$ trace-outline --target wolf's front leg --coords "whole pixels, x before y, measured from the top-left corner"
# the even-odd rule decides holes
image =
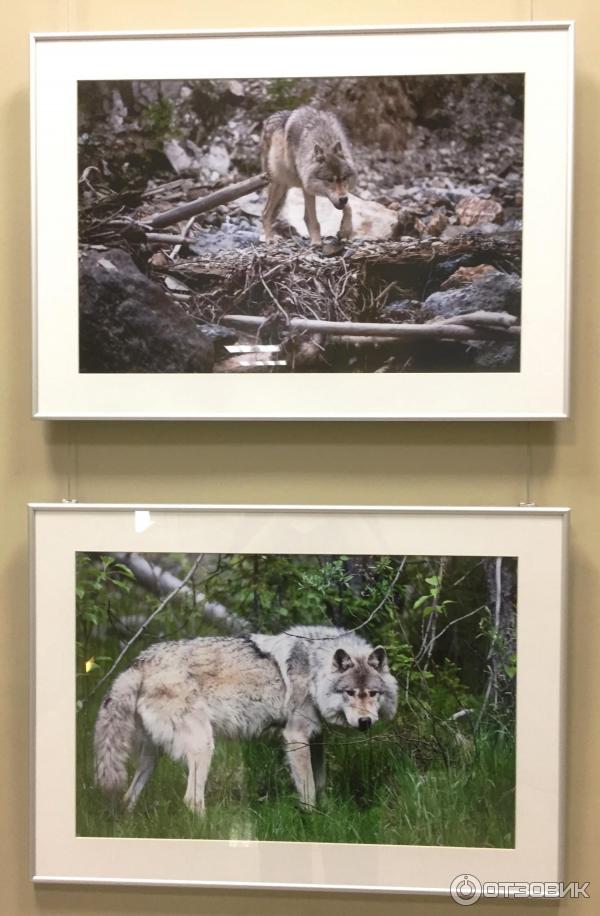
[[[317,218],[316,209],[316,200],[315,196],[304,192],[305,209],[304,216],[312,245],[319,245],[321,242],[321,237],[320,226]]]
[[[290,723],[283,731],[283,735],[286,746],[286,753],[293,780],[299,795],[302,806],[308,810],[314,809],[316,798],[315,785],[311,761],[311,750],[309,738],[305,730],[295,724]]]
[[[287,193],[287,186],[272,181],[268,188],[266,204],[262,214],[262,218],[264,237],[266,242],[271,242],[273,237],[273,221],[281,209],[285,200]]]
[[[346,204],[344,207],[339,232],[339,238],[351,239],[353,232],[352,212],[350,204]]]

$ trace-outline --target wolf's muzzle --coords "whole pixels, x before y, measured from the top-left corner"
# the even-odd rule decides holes
[[[335,204],[336,208],[342,210],[347,205],[348,201],[348,197],[347,196],[343,196],[338,199],[338,203]]]
[[[370,717],[360,717],[358,720],[358,726],[359,730],[363,731],[367,731],[371,726],[372,722]]]

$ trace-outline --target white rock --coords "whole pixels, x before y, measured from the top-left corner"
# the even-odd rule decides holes
[[[108,120],[111,127],[115,130],[119,130],[123,125],[128,114],[128,109],[124,103],[120,92],[115,88],[112,93],[112,105]]]
[[[243,84],[241,81],[235,79],[231,79],[227,81],[227,87],[230,93],[236,96],[240,97],[244,96],[245,92]]]
[[[212,144],[209,148],[208,152],[204,157],[201,164],[207,169],[218,174],[218,176],[226,175],[230,169],[230,157],[228,151],[223,145],[217,144]]]
[[[187,171],[195,166],[195,161],[185,150],[179,141],[172,138],[164,144],[164,152],[172,167],[177,174]]]
[[[389,239],[397,220],[397,214],[377,202],[365,200],[351,194],[349,198],[353,216],[354,238]],[[303,236],[309,236],[304,219],[304,200],[302,192],[299,188],[292,188],[289,192],[281,215]],[[321,228],[321,236],[336,235],[339,229],[342,215],[326,198],[316,197],[317,215]]]
[[[264,195],[260,195],[255,191],[237,200],[236,204],[243,213],[252,216],[260,216],[262,213],[266,202],[266,198]]]

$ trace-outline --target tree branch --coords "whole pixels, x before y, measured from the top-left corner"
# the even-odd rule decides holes
[[[190,569],[184,578],[166,597],[145,620],[123,648],[108,671],[95,686],[86,699],[87,703],[108,679],[116,669],[127,652],[157,616],[169,603],[186,585],[196,571],[203,556],[201,553],[196,558]]]

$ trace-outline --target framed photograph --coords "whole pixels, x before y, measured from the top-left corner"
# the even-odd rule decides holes
[[[33,626],[33,877],[38,882],[192,885],[499,895],[510,885],[538,887],[561,881],[562,714],[566,520],[565,509],[276,506],[153,506],[46,504],[31,506],[31,578]]]
[[[554,419],[567,416],[573,69],[573,23],[498,24],[279,31],[33,35],[32,42],[34,416],[44,418],[284,419]]]

